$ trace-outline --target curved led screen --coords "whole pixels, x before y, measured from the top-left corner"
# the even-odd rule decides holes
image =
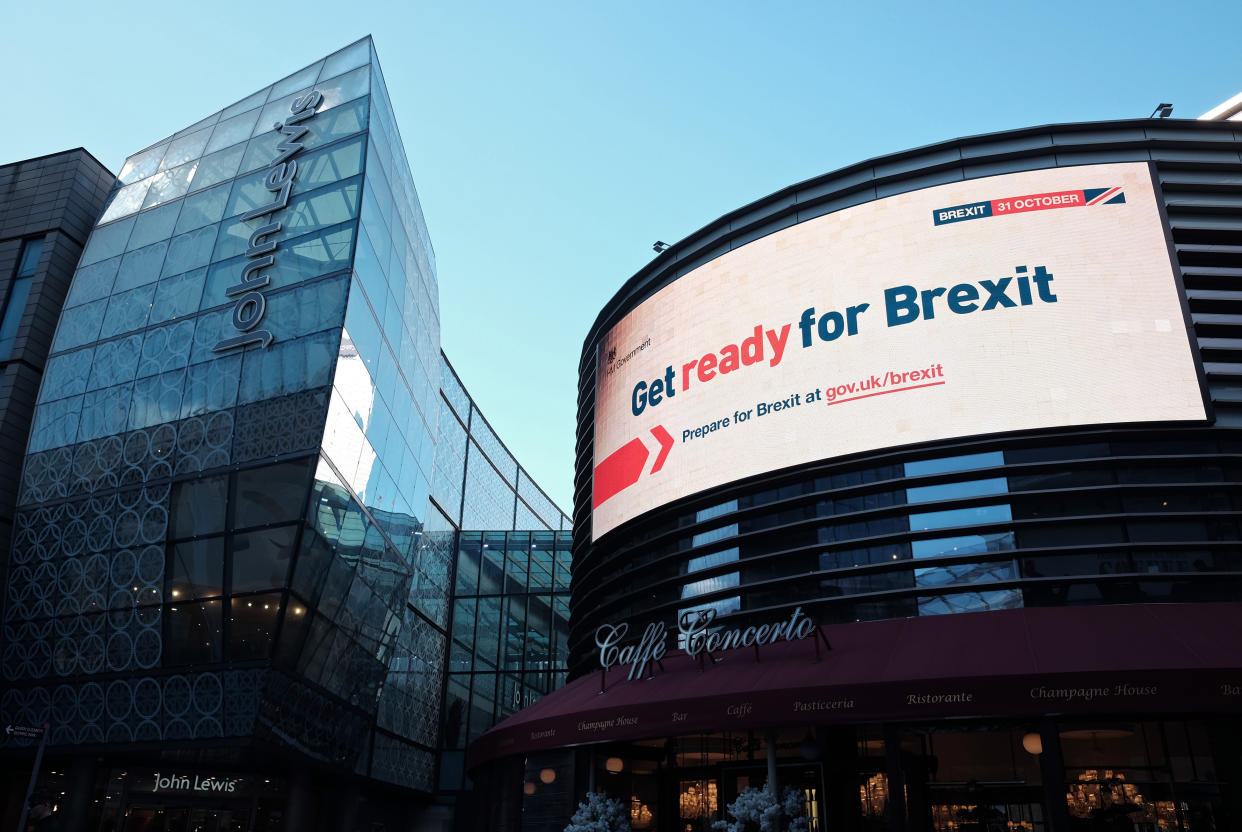
[[[933,440],[1039,428],[1127,422],[1203,421],[1207,416],[1198,372],[1148,164],[1126,163],[1045,169],[952,183],[871,201],[797,224],[722,255],[652,295],[612,328],[598,346],[594,453],[593,538],[662,504],[727,482],[809,461]]]

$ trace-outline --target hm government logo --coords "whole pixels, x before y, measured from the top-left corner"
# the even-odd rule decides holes
[[[612,375],[613,373],[640,353],[650,347],[652,342],[649,336],[643,339],[638,345],[628,352],[618,358],[617,353],[617,348],[614,346],[609,349],[607,355],[607,366],[606,375]]]

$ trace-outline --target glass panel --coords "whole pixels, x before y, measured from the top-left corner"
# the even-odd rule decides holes
[[[182,205],[175,203],[141,213],[137,216],[132,234],[126,245],[127,250],[140,249],[153,243],[165,240],[171,237]]]
[[[132,215],[140,209],[154,180],[153,177],[133,183],[122,188],[114,194],[108,207],[100,217],[99,223],[109,223],[126,216]]]
[[[73,307],[89,301],[105,298],[110,294],[121,260],[119,256],[92,265],[79,268],[75,275],[64,308]]]
[[[170,170],[200,157],[212,132],[210,128],[195,132],[177,139],[171,142],[159,167],[160,170]]]
[[[122,260],[113,291],[119,293],[153,282],[159,278],[169,243],[165,241],[127,253]]]
[[[232,548],[232,589],[234,593],[285,587],[288,579],[297,527],[289,526],[234,536]]]
[[[192,162],[173,169],[164,171],[152,177],[150,186],[143,202],[143,207],[152,207],[182,196],[188,191],[190,182],[194,175],[197,162]]]
[[[40,387],[39,401],[50,401],[73,395],[78,395],[84,392],[89,378],[94,351],[92,347],[52,358],[47,363],[43,382]]]
[[[166,143],[139,153],[127,159],[118,177],[121,183],[127,185],[149,177],[155,173],[168,147]]]
[[[937,529],[1008,521],[1012,519],[1010,505],[1003,504],[923,513],[912,513],[909,517],[911,530]]]
[[[307,459],[238,472],[236,498],[233,504],[234,514],[233,528],[240,528],[284,522],[300,518],[306,505],[309,470]]]
[[[1021,590],[999,590],[987,592],[972,592],[923,597],[918,597],[918,614],[922,616],[1021,608],[1023,604]]]
[[[102,322],[109,302],[107,297],[63,312],[57,330],[52,352],[67,350],[97,340]]]
[[[20,322],[24,312],[33,280],[31,277],[19,277],[14,280],[0,323],[0,361],[7,360],[12,352]]]
[[[222,217],[230,190],[227,184],[193,194],[185,199],[176,226],[176,233],[179,234],[218,222]]]
[[[248,140],[254,129],[260,110],[256,107],[217,124],[206,147],[206,153],[212,153]]]
[[[370,59],[370,44],[368,40],[363,39],[335,53],[327,58],[324,63],[320,74],[320,78],[330,78],[369,63]]]
[[[40,237],[26,240],[23,245],[17,272],[17,277],[32,277],[35,273],[44,248],[44,238]]]
[[[1007,493],[1007,479],[1003,477],[909,488],[906,491],[908,503],[918,503]]]
[[[83,398],[81,418],[77,437],[78,441],[85,441],[123,432],[126,428],[131,402],[132,385],[127,383],[106,388],[86,394]]]
[[[133,380],[136,374],[143,338],[140,333],[122,338],[101,343],[96,348],[96,357],[87,389],[94,390]]]
[[[152,324],[175,319],[192,314],[198,310],[207,273],[206,268],[200,268],[193,271],[163,279],[157,286],[153,302],[150,318]]]
[[[195,188],[206,188],[233,178],[237,173],[245,151],[245,145],[237,145],[204,157],[200,161],[194,177],[193,184]]]
[[[200,603],[177,603],[170,605],[164,618],[164,664],[170,666],[215,663],[222,661],[222,603],[219,599]]]
[[[174,602],[195,598],[217,596],[223,594],[224,566],[224,549],[222,536],[175,544],[170,547],[169,579],[167,597]]]
[[[219,226],[212,225],[174,237],[170,242],[161,276],[168,276],[187,272],[209,264],[217,232]]]
[[[170,515],[171,519],[170,536],[174,538],[183,538],[216,533],[224,530],[227,501],[227,477],[222,475],[175,483],[172,489]]]
[[[998,466],[1002,466],[1004,462],[1003,452],[996,451],[909,462],[904,463],[905,475],[909,477]]]
[[[1013,532],[1000,532],[989,534],[960,536],[911,541],[912,554],[916,558],[976,554],[1012,550],[1017,548]]]
[[[273,593],[232,598],[230,620],[230,659],[235,661],[266,658],[270,655],[273,640],[283,602],[282,594]]]
[[[117,256],[123,253],[134,225],[133,217],[102,228],[98,227],[93,230],[79,262],[79,267],[91,264]]]

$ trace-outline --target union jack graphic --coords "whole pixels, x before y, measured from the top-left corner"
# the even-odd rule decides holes
[[[1118,204],[1126,202],[1124,193],[1121,186],[1109,188],[1088,188],[1083,191],[1086,204],[1089,206],[1100,204]]]

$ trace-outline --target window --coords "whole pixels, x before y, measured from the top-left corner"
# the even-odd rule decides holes
[[[43,238],[24,240],[18,260],[18,265],[0,322],[0,361],[7,360],[11,357],[19,324],[25,309],[34,275],[43,250]]]

